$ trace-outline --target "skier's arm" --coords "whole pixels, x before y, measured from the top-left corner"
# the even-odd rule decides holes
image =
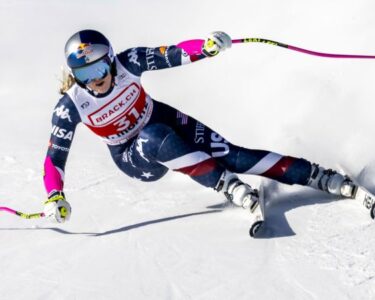
[[[47,153],[44,164],[44,182],[45,188],[49,197],[56,192],[62,193],[64,182],[64,169],[77,124],[81,121],[77,110],[67,93],[59,101],[54,110],[52,120],[52,130]]]
[[[129,49],[119,54],[118,57],[121,63],[130,71],[139,77],[144,71],[157,70],[174,67],[190,63],[207,57],[216,56],[219,52],[231,47],[231,38],[223,32],[215,32],[211,34],[204,40],[190,40],[181,42],[176,45],[156,47],[157,48],[140,47]]]
[[[220,31],[212,32],[205,40],[196,39],[198,40],[191,40],[180,42],[176,47],[183,49],[190,57],[196,55],[206,57],[211,57],[216,55],[220,52],[225,50],[231,47],[232,41],[229,35],[225,33]]]

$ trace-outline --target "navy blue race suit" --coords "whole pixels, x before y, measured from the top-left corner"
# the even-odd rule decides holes
[[[65,165],[77,124],[82,123],[88,127],[107,144],[112,157],[117,166],[128,175],[146,182],[158,180],[170,169],[184,173],[199,183],[207,187],[215,188],[224,169],[236,173],[261,175],[284,183],[306,185],[311,173],[311,163],[305,160],[262,150],[251,150],[231,144],[220,135],[200,122],[169,106],[153,99],[145,92],[139,80],[144,71],[157,70],[178,66],[206,58],[200,50],[204,40],[185,41],[176,46],[151,48],[139,47],[126,50],[115,57],[115,72],[111,89],[105,95],[97,95],[76,84],[60,99],[54,110],[52,121],[52,132],[44,167],[45,171],[44,181],[47,192],[62,191]]]

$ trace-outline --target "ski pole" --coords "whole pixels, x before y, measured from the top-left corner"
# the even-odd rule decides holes
[[[41,218],[45,217],[45,214],[43,212],[37,213],[28,214],[18,211],[15,210],[7,207],[0,207],[0,211],[4,211],[18,216],[25,219],[34,219]]]
[[[245,43],[264,43],[270,45],[282,47],[291,50],[311,55],[316,56],[332,58],[345,58],[366,59],[375,59],[375,55],[363,55],[343,54],[339,54],[325,53],[313,51],[305,49],[279,42],[261,38],[243,38],[241,39],[236,39],[232,40],[233,45],[234,44]]]

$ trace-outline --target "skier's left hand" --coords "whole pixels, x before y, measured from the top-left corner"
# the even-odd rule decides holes
[[[231,37],[227,34],[224,32],[219,31],[215,31],[210,34],[209,35],[205,40],[202,51],[206,56],[214,56],[218,54],[220,52],[231,47],[232,43]]]
[[[62,223],[69,220],[70,219],[71,211],[71,207],[70,205],[65,199],[64,193],[60,191],[55,191],[44,204],[44,210],[43,210],[46,218],[47,218],[53,222]]]

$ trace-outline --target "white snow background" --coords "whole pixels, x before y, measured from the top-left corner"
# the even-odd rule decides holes
[[[375,225],[362,205],[349,200],[337,201],[329,195],[303,187],[270,183],[266,193],[268,222],[263,238],[251,239],[248,235],[248,221],[241,210],[223,206],[224,200],[219,194],[202,187],[183,175],[171,172],[159,182],[147,184],[129,178],[116,168],[105,145],[85,127],[81,126],[76,133],[66,168],[66,195],[73,208],[71,220],[63,225],[52,224],[45,220],[24,220],[4,212],[0,214],[0,299],[339,299],[375,299]],[[211,31],[224,30],[234,38],[262,37],[313,50],[332,53],[375,54],[375,2],[370,0],[307,0],[174,1],[24,0],[0,0],[0,205],[27,212],[39,212],[46,197],[42,181],[42,167],[50,134],[52,110],[58,99],[60,68],[64,61],[63,48],[66,40],[76,31],[87,28],[98,29],[109,38],[117,52],[135,46],[157,46],[175,44],[186,39],[203,38]],[[375,60],[337,59],[319,58],[264,44],[235,45],[217,57],[178,68],[146,73],[143,78],[144,87],[154,98],[172,105],[197,118],[220,133],[231,142],[251,148],[265,149],[304,158],[327,167],[346,166],[368,189],[375,190],[375,142],[374,138]],[[259,177],[241,176],[250,184],[257,185]]]

